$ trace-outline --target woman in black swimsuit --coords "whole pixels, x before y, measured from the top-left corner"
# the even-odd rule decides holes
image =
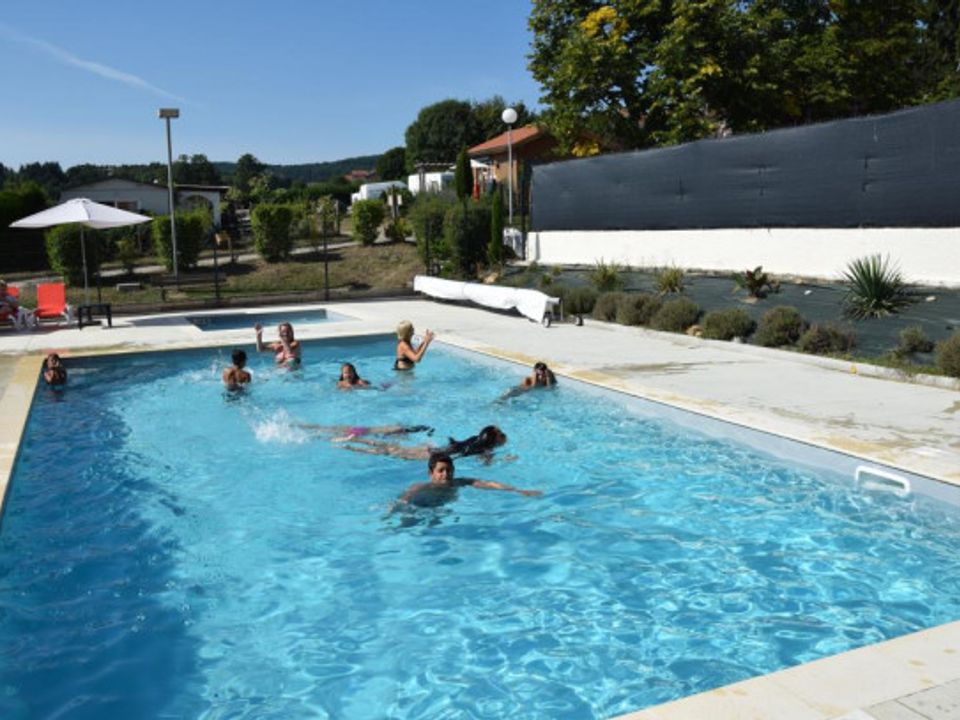
[[[412,460],[428,459],[434,453],[440,452],[455,457],[479,456],[484,463],[492,462],[494,450],[505,444],[508,438],[499,427],[492,425],[483,428],[478,434],[462,440],[448,439],[448,445],[438,448],[430,444],[411,446],[405,446],[388,442],[360,437],[349,437],[343,446],[351,450],[370,454],[385,455]]]
[[[435,335],[431,330],[427,329],[424,338],[415,351],[411,343],[414,332],[414,326],[410,321],[404,320],[399,323],[396,330],[398,339],[394,369],[400,371],[412,370],[416,364],[420,362]]]

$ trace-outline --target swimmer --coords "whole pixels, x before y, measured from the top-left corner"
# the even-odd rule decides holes
[[[534,388],[547,387],[555,387],[557,382],[554,374],[544,362],[536,362],[533,367],[533,374],[523,379],[520,385],[509,389],[498,399],[502,401],[514,397]]]
[[[359,377],[355,367],[352,363],[344,363],[341,368],[340,376],[337,383],[337,389],[350,389],[370,387],[370,382]]]
[[[401,435],[421,433],[433,434],[435,428],[425,425],[411,425],[407,426],[398,424],[381,426],[321,425],[316,424],[298,423],[297,427],[310,431],[317,436],[328,435],[333,435],[332,442],[350,442],[367,435],[382,436]]]
[[[394,365],[394,369],[400,371],[412,370],[422,359],[435,335],[430,329],[426,330],[424,338],[415,351],[411,345],[414,332],[414,325],[409,321],[405,320],[398,323],[396,331],[398,340]]]
[[[67,372],[66,368],[62,363],[60,356],[56,353],[51,353],[45,358],[44,365],[43,376],[46,383],[51,386],[64,386],[67,382]]]
[[[298,367],[301,362],[301,347],[299,341],[295,340],[293,326],[288,322],[279,323],[278,329],[279,341],[271,343],[264,343],[262,339],[263,326],[258,323],[255,325],[256,341],[257,352],[269,351],[274,353],[276,364],[292,368]]]
[[[458,457],[478,456],[485,465],[493,461],[494,450],[506,443],[507,437],[499,427],[491,425],[483,428],[478,434],[462,440],[449,439],[448,444],[439,448],[430,444],[414,446],[405,446],[378,440],[366,439],[362,437],[355,437],[348,439],[345,448],[358,452],[388,456],[411,460],[429,459],[432,454],[439,453]],[[515,459],[512,455],[505,459]]]
[[[241,349],[236,349],[231,354],[232,364],[223,371],[222,379],[227,390],[232,391],[243,389],[243,387],[251,382],[252,378],[251,373],[245,369],[247,358],[245,351]]]
[[[503,483],[469,478],[456,478],[453,459],[447,454],[438,452],[430,455],[428,462],[429,481],[410,486],[396,502],[390,512],[401,509],[405,506],[436,507],[455,500],[461,487],[472,487],[477,489],[513,492],[530,497],[543,495],[541,491],[519,489]]]
[[[556,385],[556,378],[554,374],[545,363],[541,361],[534,364],[533,369],[533,375],[523,379],[522,386],[527,388],[540,387],[551,387]]]

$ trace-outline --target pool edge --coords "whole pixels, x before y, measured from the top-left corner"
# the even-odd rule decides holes
[[[17,458],[33,400],[44,356],[40,354],[19,356],[13,360],[13,372],[9,383],[4,387],[0,400],[0,405],[3,409],[4,422],[0,426],[0,526],[2,526],[6,499],[9,491],[10,481]]]
[[[871,720],[873,716],[857,710],[890,701],[960,678],[960,622],[953,622],[872,645],[657,706],[616,716],[622,720],[666,720],[767,718],[809,720],[840,719]],[[802,443],[908,470],[953,486],[960,486],[960,475],[955,479],[923,467],[877,459],[860,448],[859,452],[802,437],[724,413],[722,407],[709,407],[707,402],[642,386],[627,386],[621,378],[568,363],[555,363],[561,375],[670,407]],[[160,351],[224,346],[243,341],[238,337],[223,337],[207,343],[191,338],[121,345],[109,349],[77,348],[73,356]],[[527,364],[540,357],[500,349],[491,344],[457,337],[452,327],[442,340],[449,345],[515,363]],[[311,334],[303,339],[325,339],[388,334],[380,320],[375,331],[355,326],[342,333]],[[33,368],[26,413],[17,429],[17,449],[37,380],[40,355],[29,358]],[[16,450],[5,468],[0,468],[0,479],[7,485],[16,457]],[[811,687],[801,688],[805,681]]]

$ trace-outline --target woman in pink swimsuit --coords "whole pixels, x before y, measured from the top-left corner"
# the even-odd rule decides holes
[[[278,326],[279,341],[271,343],[264,343],[262,339],[263,328],[259,323],[255,325],[256,339],[256,346],[258,351],[274,351],[276,364],[292,368],[298,367],[301,361],[301,349],[299,341],[295,340],[293,326],[287,321]]]

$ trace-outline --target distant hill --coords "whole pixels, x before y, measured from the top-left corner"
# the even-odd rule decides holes
[[[298,180],[305,183],[320,182],[345,175],[351,171],[359,169],[373,170],[380,155],[368,155],[348,158],[334,161],[288,165],[268,164],[267,168],[274,176],[292,181]],[[230,177],[235,173],[236,162],[213,162],[222,177]]]

